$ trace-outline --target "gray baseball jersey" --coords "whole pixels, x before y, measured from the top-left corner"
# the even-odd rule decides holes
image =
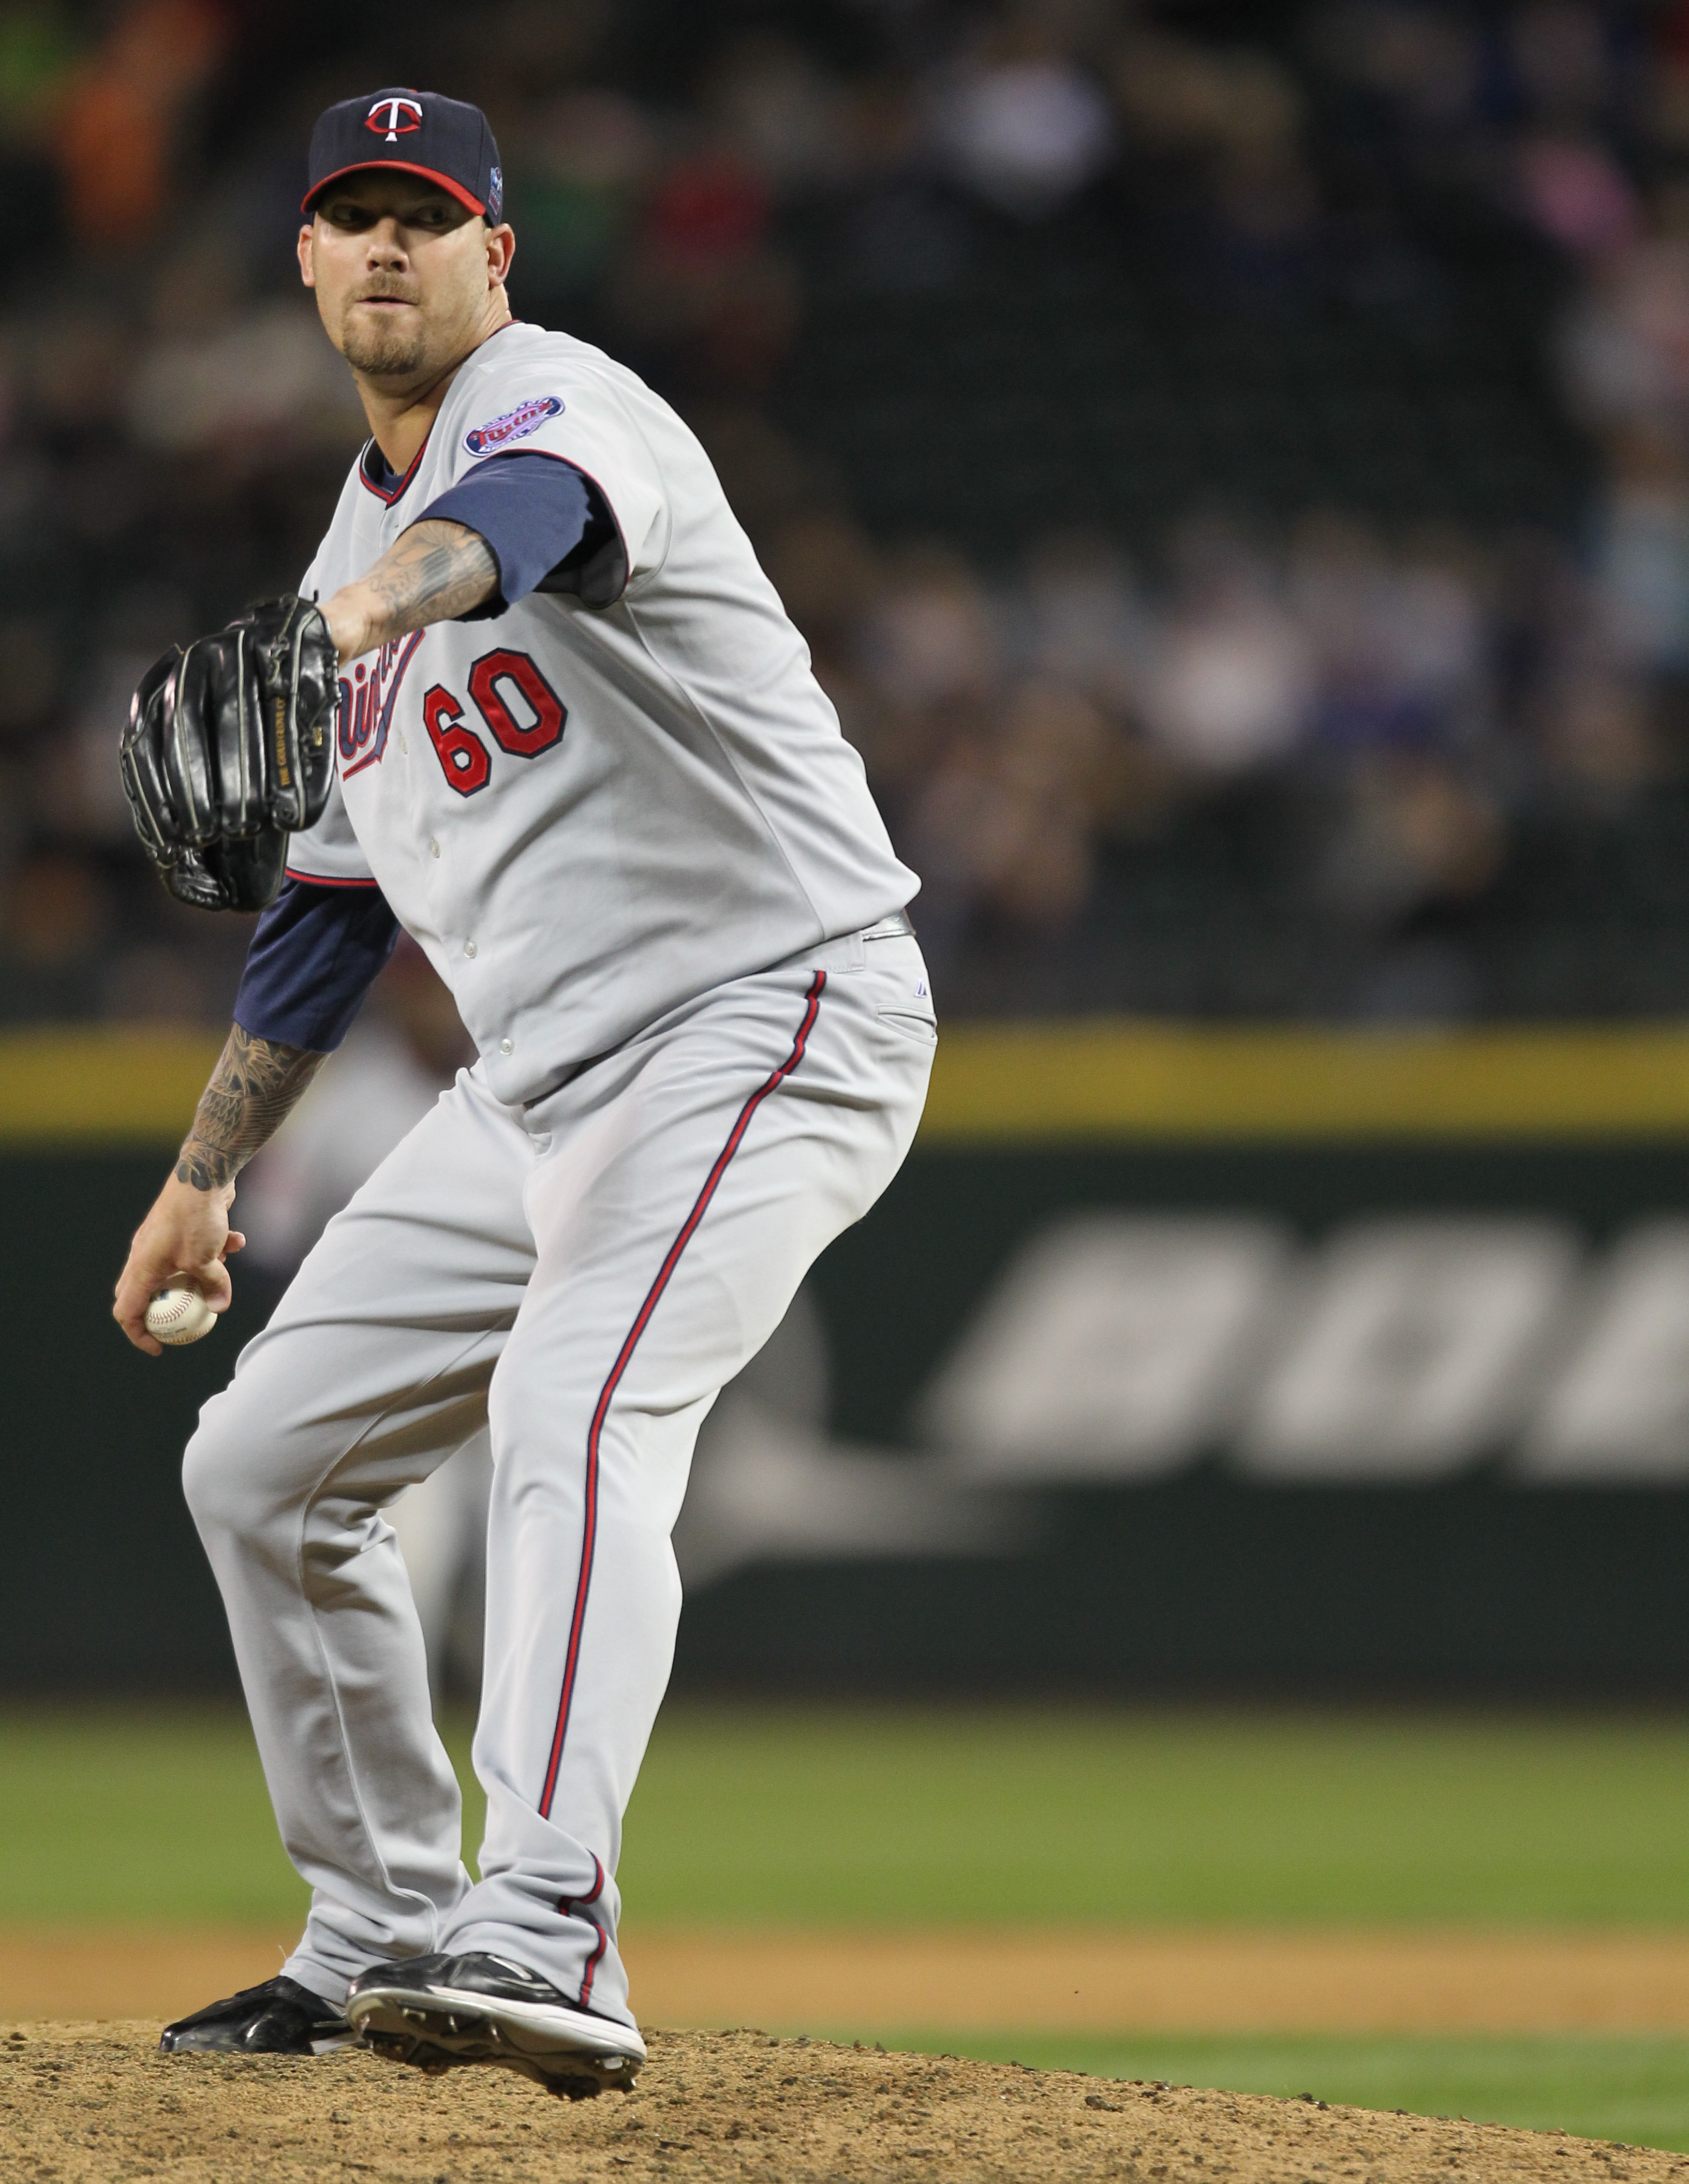
[[[491,620],[438,623],[345,668],[337,720],[338,779],[322,820],[290,844],[290,876],[327,883],[374,881],[450,987],[499,1099],[521,1103],[692,996],[872,923],[906,904],[919,883],[895,855],[861,766],[694,434],[633,373],[572,337],[516,324],[492,337],[461,368],[410,472],[386,490],[355,465],[303,589],[324,598],[361,576],[436,498],[489,455],[511,447],[564,459],[597,483],[618,526],[627,582],[610,605],[535,593]]]

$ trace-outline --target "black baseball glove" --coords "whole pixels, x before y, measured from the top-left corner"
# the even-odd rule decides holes
[[[218,633],[170,651],[150,669],[135,694],[121,745],[121,779],[141,840],[170,893],[184,902],[211,910],[259,911],[273,899],[282,885],[288,834],[316,822],[327,799],[334,764],[332,720],[338,658],[324,617],[315,604],[291,595],[259,604]]]

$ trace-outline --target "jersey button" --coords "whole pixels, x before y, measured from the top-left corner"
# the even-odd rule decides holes
[[[438,859],[441,854],[440,845],[438,839],[431,839],[428,845],[430,853],[433,857]]]
[[[502,1055],[510,1056],[513,1051],[513,1042],[507,1037],[499,1041],[499,1050]]]
[[[477,952],[477,944],[472,939],[465,941],[463,952],[466,957],[474,958]]]

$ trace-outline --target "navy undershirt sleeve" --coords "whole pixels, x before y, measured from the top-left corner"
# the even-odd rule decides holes
[[[620,597],[627,573],[619,528],[599,488],[567,460],[530,451],[489,457],[429,504],[416,520],[450,520],[476,532],[488,543],[499,566],[499,587],[492,597],[459,620],[491,619],[535,591],[578,597],[587,606],[606,607]]]
[[[261,915],[253,935],[233,1010],[234,1021],[255,1038],[319,1052],[331,1052],[341,1045],[371,983],[388,958],[397,939],[398,922],[382,893],[374,886],[330,886],[291,880]]]

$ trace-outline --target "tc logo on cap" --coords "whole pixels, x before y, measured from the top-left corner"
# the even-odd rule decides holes
[[[378,100],[371,109],[365,122],[365,128],[377,134],[385,133],[386,142],[395,142],[399,134],[413,132],[421,126],[422,109],[419,103],[410,98],[393,97]]]

